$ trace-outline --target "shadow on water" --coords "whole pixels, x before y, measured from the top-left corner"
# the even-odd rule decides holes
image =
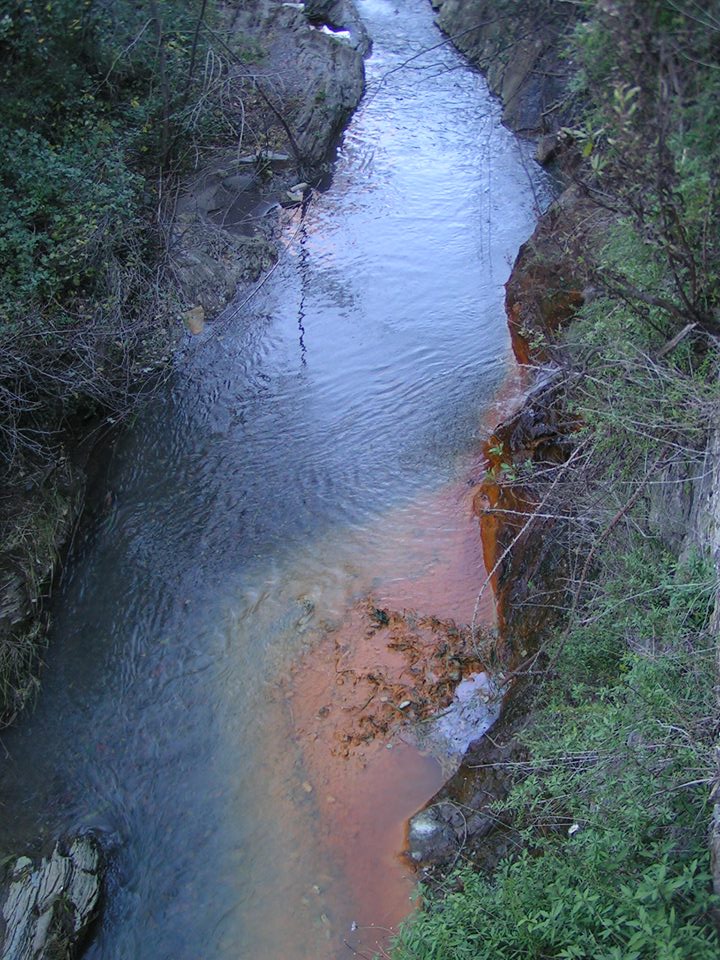
[[[300,229],[292,222],[280,265],[252,302],[188,343],[170,388],[143,411],[134,427],[114,442],[99,498],[113,504],[70,569],[54,602],[54,627],[37,710],[3,737],[1,847],[28,850],[67,830],[91,828],[104,834],[113,851],[110,898],[89,958],[121,960],[250,957],[260,960],[345,957],[349,926],[374,927],[365,944],[408,912],[411,874],[401,857],[405,819],[435,791],[441,773],[435,763],[406,744],[381,745],[362,761],[341,767],[294,724],[290,669],[316,648],[358,598],[370,593],[385,603],[468,620],[483,562],[467,493],[483,417],[510,363],[501,289],[517,246],[531,230],[534,202],[525,152],[504,129],[483,82],[446,46],[377,84],[389,70],[438,38],[425,1],[360,0],[374,43],[367,96],[346,134],[332,187],[311,202]]]

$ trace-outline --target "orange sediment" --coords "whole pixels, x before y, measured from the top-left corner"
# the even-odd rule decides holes
[[[478,461],[468,481],[453,483],[383,518],[377,537],[387,537],[390,545],[372,558],[372,568],[358,574],[356,597],[341,622],[320,635],[291,673],[287,694],[293,739],[300,750],[305,780],[302,786],[315,804],[322,843],[342,880],[329,895],[332,905],[332,932],[328,956],[348,956],[347,944],[369,956],[379,949],[410,911],[415,878],[412,864],[405,857],[407,820],[431,798],[447,778],[438,762],[401,737],[408,721],[422,721],[448,704],[461,677],[483,669],[468,629],[486,571],[474,500],[487,463]],[[493,591],[486,590],[476,618],[477,625],[490,629],[495,619]]]
[[[299,759],[287,803],[312,808],[317,842],[328,865],[327,880],[319,882],[327,946],[314,960],[333,960],[351,955],[348,947],[367,957],[385,948],[397,925],[411,912],[415,875],[412,863],[405,857],[407,822],[440,788],[448,776],[435,759],[425,755],[403,734],[412,722],[422,722],[448,704],[460,679],[484,668],[478,653],[487,648],[469,633],[472,620],[486,637],[496,623],[494,590],[486,588],[478,605],[477,595],[505,542],[507,524],[486,507],[497,506],[509,492],[492,477],[496,468],[489,442],[465,471],[465,477],[391,510],[365,531],[348,531],[353,558],[348,603],[330,607],[330,624],[320,624],[300,661],[296,663],[281,692],[287,721],[287,739]],[[523,373],[515,366],[479,428],[487,436],[509,409],[513,413],[522,392]]]

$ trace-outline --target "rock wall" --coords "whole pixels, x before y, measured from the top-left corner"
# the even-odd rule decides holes
[[[351,0],[311,3],[304,9],[274,0],[262,4],[244,3],[235,8],[228,34],[253,37],[263,54],[259,65],[247,64],[227,46],[229,95],[228,120],[239,132],[238,143],[202,165],[186,179],[176,205],[171,255],[185,309],[202,308],[203,318],[217,314],[233,296],[239,283],[255,281],[277,258],[276,233],[280,206],[297,205],[327,176],[336,142],[364,92],[364,58],[370,47],[368,36]],[[249,127],[256,131],[253,141],[245,133]]]
[[[55,461],[38,476],[37,471],[27,469],[25,483],[17,489],[5,488],[2,514],[0,520],[0,671],[3,685],[0,694],[0,728],[13,721],[37,686],[35,674],[36,660],[46,625],[43,604],[51,583],[62,547],[70,538],[83,501],[85,479],[82,467],[60,451]]]
[[[574,25],[578,14],[577,4],[563,0],[442,0],[437,6],[439,26],[466,56],[485,73],[490,87],[502,100],[504,121],[520,134],[533,135],[555,132],[568,116],[567,89],[573,66],[563,56],[564,38]]]

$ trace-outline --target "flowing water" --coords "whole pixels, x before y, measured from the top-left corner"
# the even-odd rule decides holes
[[[396,608],[468,620],[483,565],[468,499],[484,418],[509,369],[509,343],[503,309],[503,285],[518,246],[533,228],[535,196],[526,152],[503,127],[483,81],[446,45],[394,69],[440,39],[425,0],[359,0],[375,45],[368,66],[368,93],[344,137],[332,185],[287,225],[280,263],[253,298],[185,345],[172,382],[113,445],[96,496],[112,504],[69,568],[54,603],[54,625],[37,709],[2,738],[0,845],[5,849],[35,849],[60,832],[93,828],[112,849],[109,900],[88,957],[118,960],[242,958],[302,960],[348,956],[349,926],[387,928],[409,910],[411,872],[401,857],[404,822],[440,785],[439,766],[407,744],[391,742],[353,766],[324,761],[294,711],[321,694],[304,679],[328,666],[313,650],[318,636],[342,625],[354,600],[369,593]]]

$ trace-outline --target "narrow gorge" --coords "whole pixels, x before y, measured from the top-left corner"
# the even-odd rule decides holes
[[[4,959],[77,955],[112,958],[392,956],[397,960],[517,957],[711,959],[718,951],[717,658],[720,490],[717,429],[717,201],[710,127],[719,102],[711,69],[720,36],[720,9],[666,0],[586,3],[502,0],[313,0],[307,3],[230,4],[207,29],[206,77],[223,58],[223,108],[240,138],[182,176],[172,208],[170,254],[181,320],[145,354],[153,386],[130,414],[103,420],[105,436],[77,466],[73,506],[65,505],[52,553],[75,530],[50,602],[51,625],[36,703],[2,734],[0,848],[6,856]],[[3,628],[24,622],[37,600],[18,566]],[[203,6],[187,72],[192,79]]]

